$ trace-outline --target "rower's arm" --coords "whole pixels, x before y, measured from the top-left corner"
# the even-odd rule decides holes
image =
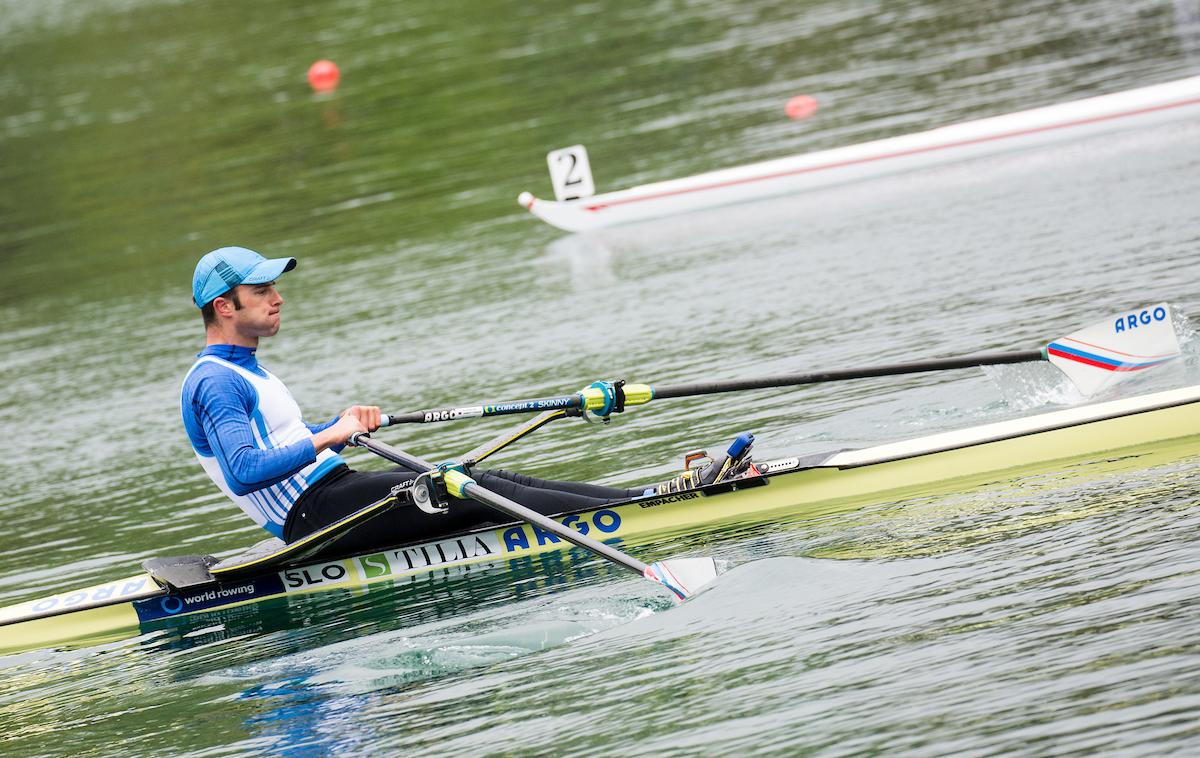
[[[312,440],[302,440],[290,445],[265,450],[258,447],[254,437],[249,410],[256,402],[255,391],[243,380],[235,376],[229,382],[204,379],[198,383],[191,399],[191,410],[203,433],[204,448],[195,446],[200,454],[208,453],[216,458],[232,490],[240,496],[274,484],[290,476],[316,460],[317,451]]]
[[[340,417],[336,416],[323,424],[314,425],[304,421],[306,427],[313,433],[315,438],[322,432],[334,426],[338,421]],[[343,442],[328,446],[329,449],[336,453],[340,453],[345,448],[345,443]]]

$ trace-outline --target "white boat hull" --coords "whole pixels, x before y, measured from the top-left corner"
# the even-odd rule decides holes
[[[517,201],[542,220],[565,231],[578,232],[798,192],[894,173],[1119,130],[1200,116],[1200,76],[1153,86],[938,128],[929,131],[720,170],[565,202],[542,200],[525,191]]]

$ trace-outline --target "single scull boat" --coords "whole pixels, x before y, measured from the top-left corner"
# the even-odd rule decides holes
[[[638,499],[595,510],[562,514],[555,519],[563,525],[606,541],[629,540],[662,531],[695,529],[724,522],[766,521],[784,514],[802,514],[819,506],[859,504],[885,496],[956,491],[976,481],[1064,467],[1071,462],[1100,460],[1122,450],[1131,455],[1174,446],[1180,455],[1200,453],[1200,384],[1179,389],[1062,410],[856,450],[793,457],[756,464],[762,475],[669,495]],[[257,602],[268,598],[390,581],[426,572],[484,563],[504,563],[570,547],[557,537],[529,524],[515,524],[473,531],[439,540],[334,560],[313,560],[271,538],[247,553],[220,561],[204,555],[146,561],[146,571],[118,580],[0,608],[0,651],[10,652],[127,630],[131,636],[150,622]]]
[[[730,168],[562,202],[543,200],[525,191],[517,201],[537,217],[562,230],[579,232],[846,183],[872,177],[1129,128],[1200,116],[1200,76],[1142,88],[942,127],[923,132]],[[582,179],[591,187],[590,174]]]
[[[727,521],[768,520],[779,514],[803,514],[822,504],[849,503],[918,490],[935,492],[962,486],[974,478],[1073,461],[1094,461],[1119,450],[1181,449],[1186,456],[1200,451],[1200,385],[1039,414],[890,444],[757,463],[754,475],[679,492],[639,497],[602,508],[544,517],[479,487],[467,473],[470,467],[553,420],[590,413],[605,418],[656,399],[988,365],[1048,361],[1088,395],[1107,386],[1115,379],[1157,366],[1180,354],[1169,305],[1162,303],[1114,317],[1049,343],[1040,349],[797,374],[671,386],[599,381],[573,395],[389,415],[383,424],[426,423],[541,411],[535,418],[471,451],[456,462],[435,466],[361,434],[350,442],[422,473],[414,484],[298,542],[286,545],[274,537],[239,555],[221,560],[201,554],[144,561],[142,574],[0,608],[0,653],[137,630],[139,625],[296,594],[367,584],[482,563],[509,563],[576,544],[620,566],[659,582],[684,598],[711,581],[717,571],[711,558],[672,559],[647,565],[617,550],[611,543],[665,530],[694,529]],[[474,498],[508,515],[515,523],[454,534],[432,542],[403,545],[364,555],[338,556],[336,541],[348,531],[401,505],[435,511],[451,507],[447,496]]]

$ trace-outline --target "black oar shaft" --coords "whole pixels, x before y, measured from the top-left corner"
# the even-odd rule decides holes
[[[819,383],[843,380],[915,373],[980,366],[1030,362],[1045,360],[1043,352],[1039,349],[1023,351],[984,353],[953,358],[928,360],[845,369],[771,376],[740,380],[730,380],[674,385],[654,385],[654,399],[661,399]]]
[[[364,434],[359,433],[351,436],[349,441],[350,445],[362,447],[385,459],[410,469],[418,473],[434,469],[436,466],[395,447],[373,439]]]
[[[1043,361],[1047,357],[1042,349],[1019,351],[982,353],[959,357],[763,377],[674,385],[636,385],[646,391],[640,399],[628,400],[628,404],[641,404],[651,400],[800,385],[844,380],[916,373],[981,366]],[[383,416],[383,426],[405,423],[426,423],[544,411],[582,408],[585,403],[580,393],[570,395],[441,409],[435,409]],[[628,391],[633,385],[625,385]]]
[[[518,503],[485,488],[472,480],[463,489],[463,493],[477,501],[517,520],[524,521],[544,531],[596,554],[639,575],[645,576],[647,565],[607,545],[584,535]],[[363,447],[388,460],[419,472],[435,469],[434,465],[404,451],[358,433],[351,438],[350,444]]]

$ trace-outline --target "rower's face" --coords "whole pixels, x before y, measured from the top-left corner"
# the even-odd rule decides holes
[[[280,310],[284,300],[276,288],[274,282],[264,284],[250,285],[238,285],[238,298],[242,307],[236,311],[234,316],[238,331],[243,335],[257,337],[272,336],[280,330]]]

